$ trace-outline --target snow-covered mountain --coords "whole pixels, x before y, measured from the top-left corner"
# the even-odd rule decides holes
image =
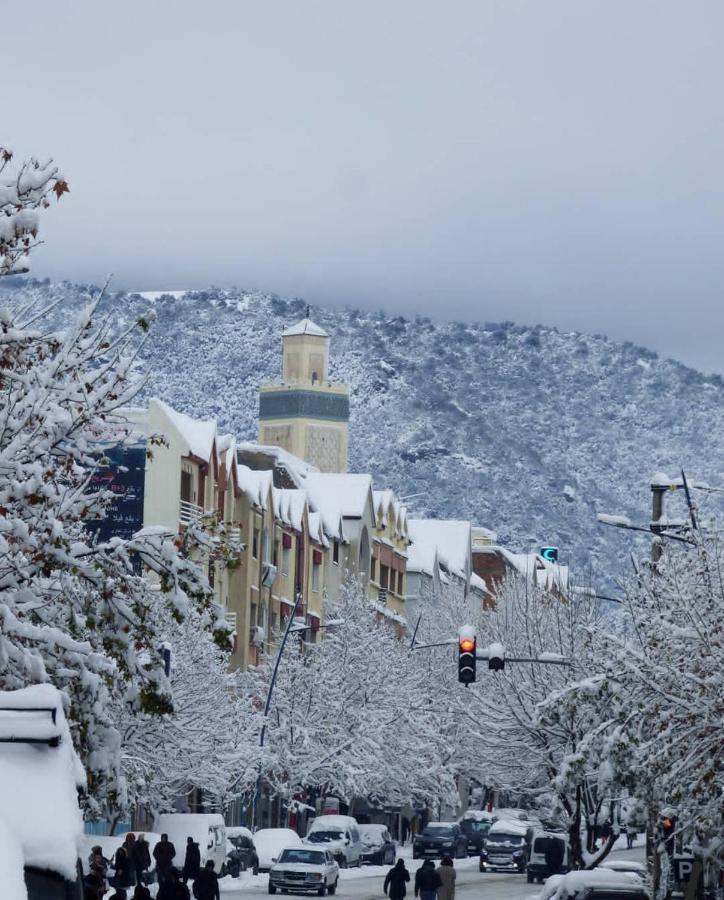
[[[591,561],[599,574],[626,566],[631,535],[596,524],[597,512],[622,512],[639,522],[647,520],[650,503],[649,478],[655,470],[686,471],[712,484],[724,485],[724,385],[718,376],[709,377],[629,343],[620,344],[599,335],[564,333],[552,328],[498,324],[434,323],[425,317],[411,320],[382,313],[312,307],[311,316],[331,334],[331,378],[351,384],[350,470],[372,472],[376,486],[395,488],[416,514],[468,519],[496,530],[501,540],[522,549],[556,543],[564,560],[580,569]],[[306,314],[304,301],[236,290],[211,290],[172,296],[109,295],[105,304],[120,326],[153,306],[157,318],[145,351],[152,374],[147,391],[195,417],[217,417],[221,426],[244,438],[256,438],[259,384],[279,378],[282,330]],[[4,294],[32,296],[38,303],[61,299],[54,315],[66,316],[89,297],[90,286],[0,279],[0,304]]]

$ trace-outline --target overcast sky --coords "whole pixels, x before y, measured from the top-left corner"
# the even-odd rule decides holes
[[[42,222],[46,245],[35,253],[34,274],[98,281],[112,270],[117,288],[164,289],[233,284],[305,297],[314,302],[454,318],[550,324],[633,340],[710,371],[724,371],[721,342],[724,319],[724,3],[659,0],[363,0],[204,0],[127,0],[119,2],[38,0],[0,7],[0,56],[4,72],[0,139],[21,154],[54,155],[72,189]]]

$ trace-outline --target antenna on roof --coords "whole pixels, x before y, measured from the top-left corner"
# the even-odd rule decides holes
[[[309,319],[310,317],[310,306],[311,305],[307,304],[306,309],[306,318]]]

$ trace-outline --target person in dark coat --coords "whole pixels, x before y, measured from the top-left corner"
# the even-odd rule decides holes
[[[137,884],[145,884],[147,879],[146,877],[151,865],[151,858],[149,844],[142,833],[132,847],[131,857],[135,873]]]
[[[108,900],[127,900],[127,893],[125,888],[117,888]]]
[[[205,865],[204,869],[200,872],[193,885],[193,894],[196,900],[220,900],[220,892],[218,876],[214,870],[214,864],[213,860],[208,860]]]
[[[198,877],[201,869],[201,858],[199,844],[193,840],[190,836],[187,839],[187,843],[182,873],[183,881],[185,885],[189,879],[194,880]]]
[[[179,874],[177,869],[171,867],[164,882],[159,889],[156,900],[190,900],[189,888],[179,880]]]
[[[159,886],[170,880],[170,875],[176,853],[174,845],[168,839],[168,834],[162,834],[161,839],[154,848],[153,852],[153,856],[156,862],[157,878]]]
[[[116,851],[113,862],[114,873],[113,885],[116,889],[129,887],[135,885],[135,875],[132,862],[128,854],[127,845],[125,841]]]
[[[151,894],[149,888],[142,883],[138,883],[136,886],[133,894],[131,900],[151,900]]]
[[[393,900],[402,900],[406,895],[406,885],[410,880],[410,875],[404,864],[404,860],[401,857],[396,863],[388,872],[385,878],[383,889],[386,896]]]
[[[422,900],[436,900],[437,896],[437,891],[441,885],[441,880],[439,875],[432,860],[427,859],[417,871],[415,876],[414,895]]]

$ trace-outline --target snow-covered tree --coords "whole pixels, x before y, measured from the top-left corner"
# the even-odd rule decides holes
[[[50,193],[55,193],[57,200],[70,189],[52,160],[43,163],[33,157],[21,163],[14,174],[10,178],[13,153],[9,148],[0,145],[0,276],[27,272],[27,258],[30,252],[38,243],[38,211],[49,206]]]
[[[94,541],[84,529],[84,521],[99,518],[109,497],[88,491],[90,476],[100,460],[102,443],[119,423],[118,409],[129,402],[144,382],[134,364],[148,324],[143,320],[112,339],[108,320],[97,322],[100,293],[64,335],[44,331],[42,313],[26,307],[0,311],[0,685],[6,690],[49,680],[67,694],[74,738],[89,775],[92,812],[125,802],[120,770],[120,737],[110,717],[110,696],[122,697],[133,708],[157,714],[172,709],[172,699],[158,649],[160,638],[155,625],[159,604],[180,620],[194,607],[211,611],[208,584],[185,554],[191,533],[181,539],[160,529],[146,529],[129,540]],[[156,573],[153,580],[137,572],[139,559],[144,570]]]
[[[261,717],[241,688],[241,672],[229,670],[229,654],[212,639],[207,616],[192,611],[179,623],[162,608],[158,613],[157,633],[163,636],[171,655],[170,687],[173,699],[173,713],[154,715],[132,710],[120,700],[116,702],[115,720],[121,736],[121,761],[128,788],[129,806],[142,806],[155,812],[172,809],[174,801],[196,789],[203,790],[207,802],[221,809],[253,788],[257,775],[258,739]]]
[[[588,597],[554,595],[520,577],[511,575],[499,588],[494,608],[482,611],[477,625],[478,649],[495,642],[504,648],[506,657],[544,659],[547,653],[570,660],[570,667],[540,662],[508,663],[503,671],[489,671],[484,661],[478,662],[478,681],[471,689],[451,693],[457,714],[466,721],[466,743],[460,747],[461,755],[468,753],[469,759],[458,764],[472,772],[476,765],[486,783],[493,782],[498,788],[535,796],[554,795],[558,817],[569,830],[574,866],[594,865],[600,857],[584,853],[593,849],[596,826],[605,820],[604,800],[610,796],[608,770],[597,766],[573,767],[579,744],[594,723],[592,711],[584,706],[564,716],[543,715],[542,706],[550,695],[591,674],[593,644],[589,630],[597,621],[597,610]],[[581,826],[588,830],[587,849],[581,845]]]
[[[563,717],[573,710],[588,707],[595,722],[582,743],[580,759],[570,763],[590,768],[592,758],[604,758],[606,768],[618,778],[647,811],[651,826],[655,826],[663,811],[676,819],[676,830],[708,859],[724,860],[724,628],[723,550],[720,538],[691,531],[693,545],[685,549],[665,542],[662,556],[655,567],[647,566],[623,585],[626,598],[620,628],[600,627],[590,630],[596,653],[596,676],[571,687],[552,701]]]
[[[453,789],[452,774],[443,766],[436,711],[427,682],[420,681],[407,647],[390,623],[370,605],[364,585],[350,583],[343,588],[338,599],[327,606],[327,619],[339,622],[320,642],[311,645],[298,636],[285,648],[266,728],[266,750],[262,774],[276,792],[287,798],[299,790],[310,789],[335,794],[348,801],[355,797],[385,798],[389,803],[448,796]],[[254,684],[251,690],[263,704],[273,663],[273,658],[249,676]]]

